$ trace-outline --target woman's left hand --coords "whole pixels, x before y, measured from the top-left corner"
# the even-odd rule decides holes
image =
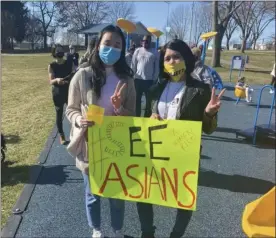
[[[121,105],[122,101],[121,100],[121,96],[122,90],[126,87],[126,83],[125,82],[119,90],[119,86],[117,84],[117,86],[114,93],[111,97],[110,99],[112,104],[115,109],[119,109]]]
[[[221,105],[221,101],[220,100],[226,89],[224,89],[220,92],[218,96],[216,96],[215,88],[212,88],[212,91],[211,98],[208,104],[205,109],[206,114],[208,114],[210,116],[214,116],[219,110]]]

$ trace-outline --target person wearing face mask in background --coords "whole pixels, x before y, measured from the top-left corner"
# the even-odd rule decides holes
[[[92,229],[92,237],[104,237],[101,228],[101,219],[100,196],[94,195],[90,189],[87,150],[87,127],[93,126],[93,122],[87,120],[85,113],[82,109],[91,104],[97,105],[105,109],[104,116],[135,116],[135,89],[133,77],[133,72],[127,64],[125,58],[125,50],[126,44],[124,35],[120,28],[116,26],[110,25],[103,29],[90,59],[89,66],[78,70],[72,80],[70,85],[68,103],[66,115],[72,126],[71,131],[70,143],[67,148],[70,154],[76,157],[76,166],[81,170],[84,179],[85,191],[86,213],[89,225]],[[110,199],[111,223],[115,237],[123,237],[122,231],[124,216],[124,200]]]
[[[52,56],[54,57],[55,61],[48,66],[49,82],[52,87],[52,92],[54,105],[56,110],[56,123],[58,131],[60,138],[60,143],[64,145],[68,142],[66,142],[65,135],[63,129],[63,109],[65,104],[67,104],[68,96],[68,92],[70,80],[72,76],[74,69],[72,62],[64,59],[64,49],[59,43],[52,48]]]
[[[75,70],[78,68],[79,62],[78,63],[79,59],[79,55],[76,51],[76,48],[72,45],[69,46],[69,51],[70,51],[67,55],[67,57],[66,57],[68,61],[71,61],[74,66]]]
[[[149,92],[151,100],[147,112],[150,112],[145,116],[160,120],[179,120],[202,121],[202,129],[206,134],[210,134],[217,128],[217,114],[221,104],[220,99],[224,92],[223,89],[217,97],[214,88],[211,93],[209,86],[195,79],[191,75],[195,66],[195,59],[188,45],[180,40],[176,39],[166,43],[160,56],[160,79],[157,84],[152,87]],[[150,204],[137,202],[137,208],[141,225],[142,237],[147,238],[154,238],[155,227],[153,225],[153,206]],[[192,214],[192,210],[177,209],[176,221],[170,236],[172,238],[179,238],[183,236],[191,218]]]
[[[141,112],[141,101],[143,93],[145,94],[146,104],[147,104],[149,100],[148,95],[148,90],[153,84],[157,80],[159,72],[159,53],[155,49],[151,49],[151,37],[151,35],[144,36],[142,43],[142,47],[136,49],[133,55],[132,60],[131,67],[134,73],[136,93],[136,116],[140,118]]]

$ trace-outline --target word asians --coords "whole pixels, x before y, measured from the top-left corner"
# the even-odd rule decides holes
[[[158,176],[155,168],[142,167],[137,164],[132,164],[128,166],[124,172],[125,172],[122,177],[121,172],[116,163],[110,163],[105,176],[102,184],[99,188],[99,194],[103,194],[105,190],[109,189],[111,190],[115,183],[119,183],[125,196],[130,198],[139,200],[140,201],[147,202],[147,199],[151,197],[151,193],[153,185],[158,186],[161,196],[162,200],[167,201],[168,197],[168,183],[173,195],[175,202],[175,206],[183,209],[192,208],[196,200],[196,193],[189,187],[187,183],[188,177],[197,175],[195,171],[187,171],[183,174],[179,174],[178,169],[174,168],[172,171],[173,175],[173,180],[165,168],[162,167],[159,172],[160,172],[160,176]],[[140,193],[136,194],[131,194],[128,190],[126,185],[129,182],[134,182],[138,184],[140,188]],[[142,181],[135,177],[130,173],[136,169],[140,170],[143,169],[144,179]],[[181,198],[184,194],[186,198],[191,197],[190,202],[186,204],[180,203]],[[112,171],[113,169],[116,175],[115,179],[110,177]],[[190,193],[189,196],[185,195],[186,190]]]

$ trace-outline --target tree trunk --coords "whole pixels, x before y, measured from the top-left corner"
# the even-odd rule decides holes
[[[213,50],[212,61],[212,67],[221,67],[220,61],[221,55],[221,50],[222,38],[219,31],[218,32],[218,33],[214,38]]]
[[[241,49],[241,53],[245,53],[246,47],[246,39],[244,38],[243,37]]]
[[[213,46],[212,63],[212,67],[220,67],[220,54],[221,46],[220,33],[218,30],[218,3],[217,1],[213,1],[212,5],[213,17],[212,25],[213,31],[219,32],[218,33],[214,38]]]
[[[85,34],[85,47],[88,47],[88,34]]]
[[[253,50],[256,50],[256,40],[253,40]]]
[[[43,38],[43,47],[46,51],[47,47],[47,35],[48,34],[44,33]]]
[[[11,39],[11,50],[14,50],[14,45],[13,40],[14,40],[12,36]]]
[[[227,38],[226,47],[228,51],[230,48],[230,38]]]

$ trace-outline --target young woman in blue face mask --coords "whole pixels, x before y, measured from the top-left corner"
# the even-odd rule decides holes
[[[72,74],[73,70],[73,66],[72,62],[64,59],[64,50],[61,45],[57,44],[52,49],[52,56],[54,57],[55,61],[48,65],[49,82],[52,86],[52,90],[53,100],[55,106],[56,112],[56,123],[59,135],[60,135],[60,143],[63,144],[67,143],[64,134],[62,122],[63,118],[63,112],[64,104],[67,104],[69,84]]]
[[[88,126],[93,126],[93,122],[87,120],[82,110],[86,105],[93,104],[105,108],[105,116],[134,116],[135,112],[136,96],[132,70],[128,66],[125,59],[125,49],[126,45],[124,36],[120,28],[110,25],[103,29],[90,59],[89,66],[85,68],[80,68],[72,79],[69,90],[68,104],[66,115],[72,125],[71,134],[71,141],[68,147],[69,154],[76,156],[76,166],[82,171],[84,180],[85,192],[86,212],[89,226],[93,229],[92,237],[103,237],[103,233],[101,229],[100,197],[93,194],[93,187],[90,191],[88,171],[87,144],[87,138],[86,134]],[[115,237],[123,237],[122,231],[124,215],[124,200],[110,199],[111,225],[113,229]]]

